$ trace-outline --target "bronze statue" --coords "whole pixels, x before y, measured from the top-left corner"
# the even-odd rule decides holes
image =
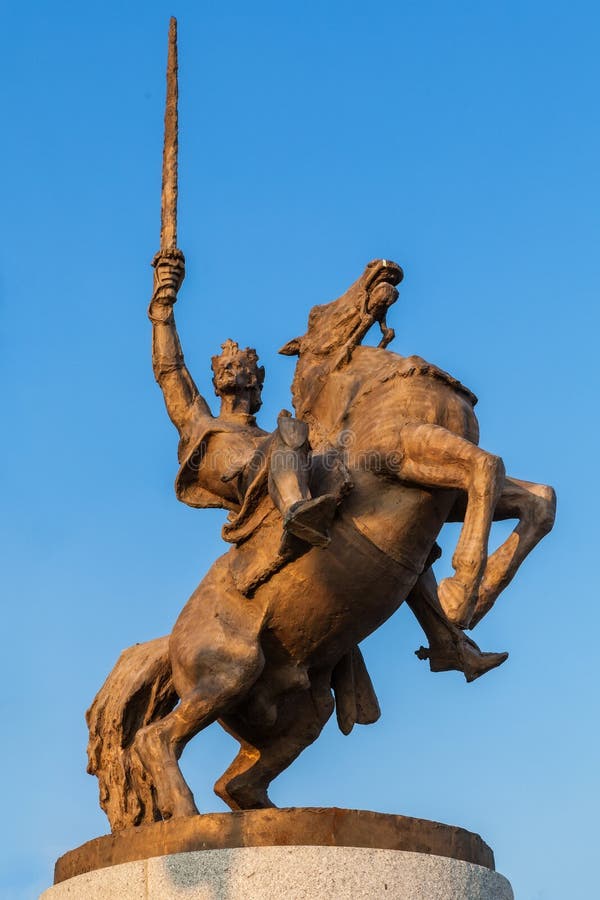
[[[163,175],[163,218],[150,313],[153,329],[153,366],[171,418],[180,433],[177,497],[195,507],[219,506],[230,511],[222,536],[233,545],[212,566],[183,609],[170,636],[131,647],[122,654],[87,714],[90,736],[88,770],[100,779],[100,800],[114,829],[198,812],[177,762],[187,742],[215,720],[241,743],[238,755],[214,788],[233,811],[268,807],[268,784],[318,736],[335,707],[341,731],[377,720],[380,708],[358,645],[406,600],[422,626],[431,645],[416,652],[435,671],[459,669],[470,681],[502,663],[508,654],[485,654],[463,633],[487,613],[533,547],[552,528],[556,501],[552,488],[507,477],[501,459],[479,448],[474,395],[453,377],[417,356],[403,357],[386,349],[394,334],[386,325],[386,312],[397,298],[403,270],[390,260],[375,260],[338,300],[311,309],[305,334],[288,342],[280,352],[298,357],[292,389],[296,419],[284,411],[271,435],[255,424],[264,375],[255,352],[228,340],[213,361],[215,391],[221,400],[221,415],[214,417],[186,369],[172,311],[184,274],[184,257],[176,248],[176,70],[174,24],[171,30]],[[437,585],[431,566],[440,553],[435,541],[445,521],[463,522],[453,561],[454,575]],[[510,518],[519,520],[511,536],[488,559],[487,546],[492,521]],[[383,330],[379,348],[362,346],[362,340],[375,323]]]

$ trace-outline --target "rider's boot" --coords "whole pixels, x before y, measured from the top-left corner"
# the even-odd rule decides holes
[[[330,543],[329,529],[334,517],[337,506],[336,498],[332,495],[326,494],[316,498],[301,499],[291,504],[284,514],[284,532],[293,535],[303,541],[317,547],[325,547]]]
[[[421,575],[407,599],[407,603],[415,615],[426,635],[430,644],[430,648],[420,647],[415,653],[420,660],[429,660],[431,672],[437,672],[455,670],[463,672],[468,683],[500,665],[507,659],[508,653],[504,652],[496,653],[484,652],[459,628],[447,620],[439,603],[437,595],[437,585],[433,571],[430,566]],[[441,553],[436,545],[428,563],[431,564]]]
[[[421,646],[415,653],[420,660],[429,659],[430,671],[437,672],[455,670],[463,672],[467,682],[471,682],[502,664],[508,657],[508,652],[484,652],[469,638],[463,634],[461,639],[454,645],[441,648],[425,648]]]
[[[283,517],[284,533],[282,548],[283,552],[295,537],[312,546],[325,547],[330,543],[329,530],[337,508],[337,500],[334,495],[326,494],[313,498],[309,486],[310,462],[307,426],[284,412],[279,418],[269,465],[269,493]]]

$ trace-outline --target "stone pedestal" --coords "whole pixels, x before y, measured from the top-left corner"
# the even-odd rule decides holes
[[[41,900],[191,900],[337,900],[343,898],[388,898],[396,900],[513,900],[513,893],[507,879],[495,872],[492,852],[479,836],[456,827],[405,817],[342,809],[292,809],[213,814],[143,826],[97,839],[61,857],[56,864],[55,885],[42,894]]]

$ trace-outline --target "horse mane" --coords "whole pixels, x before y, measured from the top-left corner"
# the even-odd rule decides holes
[[[307,332],[301,340],[300,355],[307,352],[319,356],[325,356],[358,344],[374,322],[373,317],[366,311],[367,293],[361,290],[357,298],[353,298],[351,303],[345,295],[327,304],[319,305],[312,308],[309,315]]]

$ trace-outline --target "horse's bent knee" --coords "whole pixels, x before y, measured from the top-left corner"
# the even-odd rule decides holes
[[[503,485],[506,474],[504,463],[501,457],[483,451],[477,458],[476,467],[477,474],[487,483],[491,483],[497,485]]]

